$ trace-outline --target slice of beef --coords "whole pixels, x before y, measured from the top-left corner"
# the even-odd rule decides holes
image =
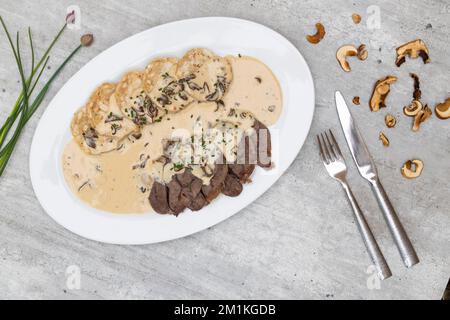
[[[179,182],[182,187],[186,187],[190,185],[193,180],[197,178],[198,179],[196,176],[192,174],[191,170],[187,169],[186,169],[181,173],[176,174],[177,181]]]
[[[228,164],[230,172],[234,175],[239,179],[241,183],[246,183],[250,181],[250,177],[253,172],[255,168],[255,164]]]
[[[169,191],[168,194],[168,200],[169,206],[173,214],[177,215],[183,211],[190,203],[190,198],[188,194],[184,191],[182,186],[178,181],[176,175],[174,175],[171,180],[168,184],[167,187]]]
[[[201,189],[206,201],[209,203],[218,196],[221,192],[223,188],[223,184],[228,173],[228,168],[227,164],[216,163],[213,172],[213,176],[210,181],[209,185],[203,185]]]
[[[152,186],[152,187],[149,198],[150,203],[153,209],[158,213],[163,214],[167,214],[171,213],[171,212],[168,201],[168,191],[167,187],[163,184],[155,181]]]
[[[181,194],[185,197],[189,199],[189,203],[186,207],[194,211],[200,210],[204,206],[207,204],[205,198],[201,192],[202,184],[203,186],[203,181],[192,173],[191,170],[186,169],[184,172],[176,175],[177,180],[182,187]]]
[[[191,170],[187,169],[184,172],[176,175],[177,180],[182,187],[183,189],[184,194],[186,194],[191,200],[195,198],[201,190],[202,185],[203,181],[192,173]]]
[[[243,190],[243,186],[240,181],[238,177],[231,173],[229,173],[226,177],[226,178],[224,182],[224,186],[222,192],[224,194],[231,197],[235,197],[239,195],[242,191]]]
[[[237,177],[238,177],[241,183],[245,183],[250,181],[249,177],[250,177],[253,172],[255,168],[255,164],[257,161],[256,152],[257,146],[257,142],[256,135],[251,136],[245,136],[241,141],[238,147],[238,152],[237,157],[234,163],[229,164],[229,171]]]
[[[256,119],[255,119],[253,127],[257,136],[257,162],[258,166],[265,168],[269,168],[271,165],[271,158],[272,152],[271,141],[271,137],[269,129],[262,123]]]
[[[193,211],[197,211],[201,209],[206,205],[208,204],[204,196],[201,192],[199,192],[196,197],[192,200],[188,207],[190,209]]]

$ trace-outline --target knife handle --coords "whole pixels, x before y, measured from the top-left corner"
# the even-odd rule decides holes
[[[389,228],[404,263],[407,268],[411,267],[419,262],[419,259],[412,244],[387,195],[382,185],[378,179],[371,180],[372,188],[376,196],[379,205],[383,213],[386,222]]]

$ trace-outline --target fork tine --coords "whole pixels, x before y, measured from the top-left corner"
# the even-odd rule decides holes
[[[331,130],[331,128],[329,131],[335,148],[340,158],[343,158],[342,153],[334,136]]]
[[[328,143],[329,149],[330,149],[330,153],[333,155],[334,159],[338,159],[338,157],[334,149],[334,147],[332,143],[331,143],[329,138],[327,132],[325,132],[325,136]]]
[[[317,134],[317,140],[319,145],[320,153],[320,154],[324,163],[324,164],[328,164],[329,162],[329,161],[325,156],[322,145],[320,138],[319,134],[318,136]]]
[[[323,146],[324,148],[325,154],[327,157],[330,163],[331,162],[334,160],[330,153],[325,139],[323,133],[320,134],[323,142]]]

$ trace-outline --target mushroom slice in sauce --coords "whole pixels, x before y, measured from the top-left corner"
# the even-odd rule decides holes
[[[175,74],[178,60],[177,58],[160,58],[151,61],[145,70],[145,74],[144,79],[145,85],[144,89],[148,94],[152,101],[154,101],[159,109],[172,113],[177,112],[187,107],[192,101],[192,99],[185,90],[185,83],[177,79]]]
[[[177,68],[176,75],[178,79],[186,84],[186,92],[193,98],[198,101],[216,101],[222,98],[230,84],[233,78],[232,68],[227,60],[214,54],[213,52],[203,48],[196,48],[188,51],[178,63]]]

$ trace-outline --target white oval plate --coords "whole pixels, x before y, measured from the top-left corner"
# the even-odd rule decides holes
[[[308,66],[300,53],[288,40],[276,32],[262,25],[242,19],[212,17],[179,21],[155,27],[125,39],[97,56],[88,63],[67,82],[53,99],[42,116],[33,139],[30,155],[30,175],[35,194],[46,212],[57,222],[69,230],[83,237],[102,242],[118,244],[148,244],[174,239],[189,235],[214,225],[233,215],[256,199],[272,185],[290,165],[300,150],[308,134],[314,112],[314,86]],[[271,127],[275,168],[267,172],[258,167],[252,178],[253,182],[246,185],[241,195],[235,198],[220,196],[212,203],[198,212],[185,211],[178,217],[153,213],[120,215],[99,211],[84,204],[72,194],[63,177],[61,159],[64,147],[71,138],[70,127],[71,118],[75,111],[86,102],[91,92],[101,83],[107,81],[118,81],[125,72],[137,68],[144,68],[149,60],[158,56],[182,56],[189,48],[202,47],[208,48],[220,55],[239,54],[256,57],[268,65],[279,79],[283,94],[284,110],[277,124]]]

